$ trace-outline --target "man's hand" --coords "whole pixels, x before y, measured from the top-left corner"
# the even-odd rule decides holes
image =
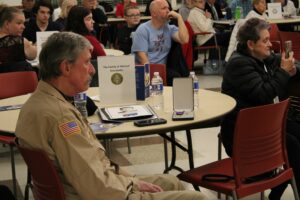
[[[178,13],[174,11],[170,11],[168,14],[168,18],[171,19],[177,19],[182,16]]]
[[[137,184],[138,186],[139,191],[142,192],[149,192],[153,193],[158,192],[163,192],[163,190],[160,186],[150,183],[140,180],[139,180]]]
[[[293,57],[293,52],[290,52],[289,57],[290,58],[285,58],[285,52],[282,53],[281,64],[281,68],[287,72],[290,76],[294,76],[295,75],[297,71],[294,63],[295,61]]]

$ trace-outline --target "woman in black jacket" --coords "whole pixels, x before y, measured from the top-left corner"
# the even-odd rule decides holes
[[[237,105],[233,112],[226,116],[222,122],[221,129],[222,142],[228,155],[232,156],[233,137],[235,124],[238,112],[242,109],[257,106],[273,103],[286,97],[287,84],[291,76],[294,76],[297,72],[294,62],[293,53],[290,54],[289,58],[285,59],[285,52],[282,56],[271,53],[271,47],[269,31],[269,24],[263,20],[256,18],[252,18],[247,21],[239,30],[237,37],[238,43],[237,50],[230,58],[226,66],[222,84],[222,92],[232,97],[237,101]],[[290,163],[293,168],[297,184],[298,191],[300,188],[300,125],[292,130],[287,127],[287,149]],[[285,184],[273,189],[269,196],[272,200],[280,198],[287,184]]]

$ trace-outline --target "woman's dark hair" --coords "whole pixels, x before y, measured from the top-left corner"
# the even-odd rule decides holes
[[[50,15],[52,15],[54,10],[52,5],[50,1],[48,0],[38,0],[40,1],[36,1],[33,8],[32,7],[32,12],[35,14],[37,14],[39,9],[41,8],[39,7],[45,7],[49,8],[50,11]]]
[[[237,40],[240,47],[244,49],[248,49],[247,42],[248,40],[256,42],[260,39],[260,33],[261,31],[266,29],[268,30],[270,29],[270,25],[265,21],[257,18],[252,18],[248,20],[240,27],[240,28],[237,34]]]
[[[84,22],[84,17],[88,16],[91,12],[90,10],[82,6],[73,6],[69,12],[66,23],[65,31],[71,31],[77,33],[81,35],[87,35],[91,34],[87,28]]]

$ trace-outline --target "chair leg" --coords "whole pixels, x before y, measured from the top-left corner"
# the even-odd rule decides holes
[[[11,163],[12,174],[13,186],[13,192],[16,199],[17,199],[17,184],[16,177],[15,164],[14,153],[13,149],[13,145],[9,145],[10,147]]]
[[[260,199],[263,200],[264,200],[264,191],[260,193],[261,195]]]
[[[294,176],[291,180],[291,185],[293,189],[295,200],[299,200],[299,192],[298,194],[299,190],[298,192],[295,179]]]
[[[221,160],[222,158],[222,145],[221,136],[219,132],[218,137],[218,160]]]
[[[29,188],[31,188],[31,174],[28,168],[27,171],[27,180],[24,193],[24,200],[28,200],[29,198]]]
[[[218,160],[221,160],[222,158],[222,144],[220,132],[217,137],[218,137]],[[221,193],[219,191],[217,195],[218,199],[222,198],[221,197]]]
[[[232,194],[233,200],[238,200],[237,195],[235,191],[233,191]]]
[[[130,139],[131,138],[127,137],[127,141],[128,153],[131,154],[131,150]]]
[[[168,152],[167,141],[164,137],[163,139],[164,145],[164,154],[165,164],[165,168],[164,173],[168,173]]]

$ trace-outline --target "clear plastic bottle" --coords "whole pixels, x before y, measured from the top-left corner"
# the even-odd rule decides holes
[[[164,104],[163,99],[163,81],[161,77],[159,76],[159,72],[154,72],[154,75],[151,81],[151,88],[152,104],[155,109],[159,110],[163,109]]]
[[[88,115],[86,106],[87,100],[87,98],[86,93],[82,92],[83,93],[79,93],[74,96],[74,104],[75,106],[82,115],[83,117],[87,117]]]
[[[197,76],[196,76],[194,71],[191,71],[190,74],[189,78],[190,76],[193,80],[194,97],[194,109],[197,109],[199,105],[198,90],[199,92],[199,82]]]
[[[235,20],[241,19],[242,17],[241,9],[243,9],[239,6],[236,6],[235,11]]]

